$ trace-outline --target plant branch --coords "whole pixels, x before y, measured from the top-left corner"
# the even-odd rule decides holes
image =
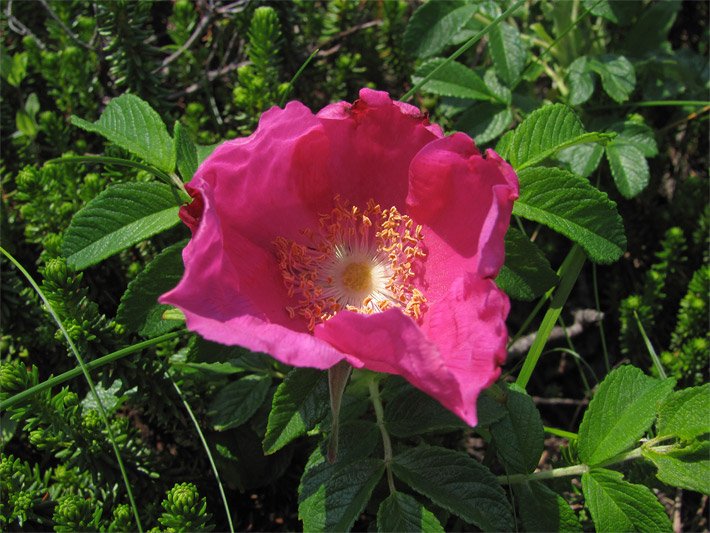
[[[379,385],[376,376],[372,376],[368,384],[371,398],[375,411],[378,426],[382,436],[384,452],[384,460],[386,468],[388,485],[391,494],[397,493],[394,483],[391,467],[391,463],[393,456],[392,446],[390,437],[385,426],[384,417],[384,412],[379,391]]]

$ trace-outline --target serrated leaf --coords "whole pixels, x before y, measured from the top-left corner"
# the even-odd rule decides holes
[[[80,270],[97,263],[126,248],[144,240],[173,226],[179,222],[178,212],[179,208],[172,190],[169,186],[160,183],[146,182],[130,182],[111,186],[91,201],[74,216],[64,236],[62,252],[71,267]]]
[[[475,72],[461,64],[453,61],[438,70],[434,76],[422,86],[421,90],[435,94],[445,96],[478,100],[491,100],[495,101],[497,97],[491,93],[483,80]],[[412,77],[412,81],[415,85],[444,62],[444,58],[435,58],[427,61],[420,66]]]
[[[118,394],[121,390],[123,386],[121,379],[117,379],[106,389],[100,381],[95,386],[95,390],[103,408],[110,417],[132,394],[136,392],[136,388],[126,391],[121,394]],[[99,410],[99,406],[94,394],[88,393],[81,403],[82,408],[85,413],[88,410]]]
[[[668,396],[660,406],[657,424],[657,436],[674,436],[684,440],[689,440],[710,432],[710,382],[704,385],[677,391]]]
[[[377,513],[377,532],[382,533],[418,532],[435,533],[444,533],[444,529],[435,516],[413,497],[401,492],[395,492],[382,501]]]
[[[516,26],[503,22],[490,29],[489,38],[490,53],[498,76],[509,86],[513,86],[517,81],[525,64],[526,56],[526,47]]]
[[[524,393],[511,388],[507,392],[506,405],[507,415],[502,419],[491,425],[490,429],[497,455],[509,473],[531,473],[536,469],[544,447],[544,431],[539,412],[533,402],[531,397]]]
[[[660,380],[647,376],[638,368],[627,365],[618,368],[609,373],[600,385],[588,407],[579,428],[578,449],[580,460],[589,465],[596,465],[621,453],[633,446],[654,421],[658,406],[671,392],[675,383],[673,379]]]
[[[543,294],[558,283],[559,279],[547,260],[538,247],[519,231],[513,228],[509,228],[505,237],[505,245],[506,259],[504,265],[495,281],[497,285],[501,288],[512,298],[526,301],[530,301]]]
[[[324,446],[316,448],[307,463],[299,487],[299,517],[303,522],[303,530],[317,532],[348,531],[364,508],[374,488],[384,473],[384,462],[380,459],[367,459],[378,440],[379,432],[374,424],[361,421],[341,427],[341,445],[336,463],[331,464],[326,461]]]
[[[543,107],[533,112],[514,130],[514,134],[507,151],[507,159],[517,171],[537,164],[554,155],[561,150],[573,145],[606,140],[612,137],[608,134],[594,132],[586,133],[581,123],[572,109],[562,104],[551,104]]]
[[[394,474],[413,489],[429,498],[437,505],[452,512],[466,521],[474,524],[485,531],[509,531],[514,529],[514,522],[510,506],[503,490],[489,470],[466,454],[439,447],[423,446],[407,450],[395,456],[392,463],[392,469]]]
[[[612,99],[618,103],[627,101],[635,86],[636,80],[635,70],[632,63],[625,56],[605,55],[589,61],[589,68],[597,72],[600,76],[603,89]]]
[[[569,101],[570,105],[579,105],[587,101],[592,95],[594,91],[594,77],[589,69],[588,58],[584,55],[574,60],[569,66],[567,72],[567,78],[569,86]]]
[[[182,277],[184,270],[181,252],[187,241],[182,241],[166,248],[149,263],[129,284],[121,299],[116,316],[117,322],[124,325],[129,332],[137,332],[146,337],[152,337],[160,335],[180,326],[183,322],[176,320],[163,320],[163,312],[171,307],[157,302],[157,298],[161,295],[176,286]]]
[[[553,531],[563,533],[582,532],[582,527],[575,513],[563,497],[551,490],[542,483],[533,481],[525,483],[512,485],[518,502],[521,520],[526,531],[531,532]]]
[[[633,198],[643,191],[648,184],[650,177],[650,173],[648,164],[642,152],[633,145],[621,140],[615,139],[606,146],[606,154],[614,181],[620,193],[627,198]]]
[[[159,169],[169,173],[173,172],[176,163],[173,142],[164,123],[156,111],[152,109],[148,103],[133,94],[124,94],[110,101],[97,122],[92,123],[73,115],[71,119],[72,124],[85,130],[99,134],[119,146],[139,157],[145,162],[153,165]]]
[[[443,407],[437,401],[420,391],[412,387],[407,387],[385,405],[385,420],[388,431],[392,434],[399,437],[409,437],[429,433],[440,432],[448,432],[469,427],[461,419]]]
[[[198,167],[198,155],[196,147],[189,134],[180,122],[176,122],[174,128],[174,138],[176,153],[176,165],[181,177],[184,182],[190,181]]]
[[[272,407],[268,419],[267,428],[263,443],[264,452],[270,455],[314,427],[327,413],[329,408],[328,381],[327,372],[306,368],[296,368],[289,373],[277,389],[272,402]]]
[[[581,144],[564,149],[559,152],[556,157],[559,161],[565,164],[576,175],[586,178],[592,174],[598,167],[605,150],[602,145],[595,143],[590,143],[586,144]]]
[[[265,375],[253,374],[244,377],[227,385],[219,391],[209,406],[208,413],[213,427],[218,431],[222,431],[242,425],[251,418],[266,398],[271,384],[271,378]]]
[[[607,195],[595,188],[585,179],[558,168],[532,167],[518,173],[520,184],[520,198],[515,202],[513,213],[523,217],[546,225],[576,242],[583,248],[592,261],[606,264],[616,261],[626,249],[626,239],[621,218],[618,213],[614,202],[608,199]]]
[[[655,464],[658,470],[656,476],[662,482],[668,485],[695,491],[705,494],[710,494],[710,441],[704,440],[699,442],[695,441],[688,445],[673,451],[660,453],[653,449],[643,449],[643,456]]]
[[[511,109],[509,107],[498,104],[494,104],[487,102],[481,102],[473,105],[466,109],[459,118],[455,126],[457,130],[463,131],[469,134],[479,146],[489,142],[505,131],[512,121],[513,117]]]
[[[650,489],[642,485],[633,484],[623,480],[622,473],[604,469],[594,469],[582,475],[582,486],[587,505],[592,516],[596,529],[599,533],[606,532],[632,531],[647,532],[672,531],[671,523],[663,507]]]
[[[422,58],[430,57],[438,53],[449,44],[458,31],[462,28],[478,9],[476,5],[457,0],[445,2],[431,1],[426,3],[417,9],[410,19],[404,34],[403,45],[405,50],[417,57]]]

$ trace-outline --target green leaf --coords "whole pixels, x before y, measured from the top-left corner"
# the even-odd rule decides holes
[[[409,437],[429,433],[444,433],[468,427],[462,420],[445,408],[437,401],[420,391],[412,387],[406,387],[403,391],[387,403],[385,407],[385,421],[388,431],[392,434],[399,437]]]
[[[173,141],[168,133],[165,125],[157,112],[152,109],[149,104],[136,96],[131,94],[125,94],[111,100],[106,107],[98,121],[92,123],[75,116],[70,117],[72,124],[85,130],[101,135],[117,145],[167,173],[171,173],[175,169],[176,157]]]
[[[592,516],[597,532],[607,532],[632,531],[647,532],[672,531],[671,523],[663,507],[649,488],[642,485],[632,484],[624,480],[621,473],[604,469],[594,469],[582,475],[582,486],[587,505]]]
[[[410,19],[404,34],[403,44],[406,51],[419,58],[430,57],[437,54],[447,46],[456,34],[462,28],[478,9],[477,5],[456,0],[447,2],[431,1],[426,3],[417,9]]]
[[[36,123],[24,109],[21,109],[16,112],[15,121],[18,132],[19,131],[24,135],[31,139],[35,138],[38,132],[38,128]]]
[[[587,56],[580,56],[569,65],[567,73],[567,78],[569,86],[569,105],[579,105],[587,101],[592,95],[594,91],[594,77],[589,68],[589,62]]]
[[[606,146],[606,154],[614,181],[620,193],[627,198],[632,198],[638,195],[648,184],[650,177],[650,173],[648,164],[642,152],[635,146],[622,140],[615,139]]]
[[[454,61],[439,69],[433,77],[420,89],[437,95],[478,100],[491,100],[495,101],[497,97],[491,93],[484,81],[473,71],[460,63]],[[412,77],[413,84],[418,83],[446,60],[442,58],[435,58],[427,61],[420,66]]]
[[[377,513],[377,532],[382,533],[416,532],[437,533],[444,533],[444,529],[435,516],[413,497],[400,491],[391,494],[381,503]]]
[[[198,165],[202,164],[212,153],[221,143],[216,143],[211,145],[196,145],[197,159]]]
[[[592,14],[602,17],[612,22],[623,26],[628,25],[636,14],[642,11],[643,7],[638,0],[584,0],[583,4],[586,9],[590,9]]]
[[[643,449],[643,456],[654,463],[658,470],[656,476],[662,482],[668,485],[695,491],[705,494],[710,494],[710,441],[704,440],[699,442],[695,441],[689,445],[662,454],[653,449]]]
[[[514,135],[508,147],[507,158],[516,170],[521,170],[539,163],[550,157],[554,156],[558,151],[573,145],[598,141],[606,141],[612,135],[596,132],[586,133],[581,123],[572,109],[562,104],[551,104],[543,107],[531,113],[514,131]]]
[[[563,497],[551,490],[542,483],[533,481],[525,483],[512,485],[519,507],[521,520],[526,531],[532,532],[543,531],[552,531],[564,533],[581,532],[582,527],[575,513]]]
[[[122,389],[123,385],[121,379],[115,379],[107,389],[100,381],[95,387],[96,394],[106,412],[110,417],[128,398],[132,394],[138,389],[134,388],[128,391],[123,391],[120,395],[119,393]],[[99,410],[98,402],[94,394],[90,393],[82,400],[81,405],[84,413],[88,410]]]
[[[317,448],[308,460],[298,489],[299,499],[299,517],[303,522],[303,531],[316,532],[348,531],[366,505],[374,488],[384,473],[384,462],[380,459],[367,459],[378,442],[379,432],[374,424],[359,421],[341,427],[341,444],[337,460],[333,465],[326,462],[324,446]]]
[[[581,144],[564,149],[559,152],[556,157],[559,161],[565,164],[570,171],[579,176],[586,178],[591,175],[593,171],[597,169],[605,150],[602,145],[595,143],[589,143],[585,144]]]
[[[636,82],[635,70],[631,62],[625,56],[605,55],[598,58],[590,59],[589,64],[589,68],[600,74],[603,89],[612,99],[618,103],[627,101],[635,86]]]
[[[126,248],[144,240],[179,223],[178,213],[179,209],[172,188],[161,183],[147,182],[131,182],[112,185],[91,201],[74,216],[64,236],[62,252],[71,267],[80,270],[97,263]]]
[[[623,48],[628,50],[630,57],[642,57],[652,52],[666,41],[668,33],[673,25],[681,6],[681,0],[665,0],[661,2],[656,2],[647,6],[626,34]]]
[[[161,335],[183,324],[180,320],[166,320],[162,319],[163,313],[171,307],[157,302],[158,297],[169,290],[175,287],[182,277],[184,270],[181,252],[187,241],[182,241],[166,248],[147,265],[129,284],[121,299],[116,316],[117,322],[123,324],[129,332],[137,332],[146,337],[153,337]]]
[[[490,429],[497,455],[509,473],[531,473],[536,469],[544,447],[544,430],[539,413],[530,396],[523,392],[510,388],[507,392],[506,404],[507,416],[492,425]]]
[[[658,413],[657,430],[657,436],[674,436],[684,440],[689,440],[710,432],[710,382],[704,385],[677,391],[668,396],[661,405]]]
[[[638,368],[627,365],[618,368],[609,373],[600,385],[585,414],[579,428],[578,449],[580,460],[589,465],[596,465],[625,451],[634,445],[654,421],[658,406],[671,392],[675,383],[674,379],[660,380],[647,376]]]
[[[213,427],[218,431],[222,431],[242,425],[251,418],[266,398],[271,384],[271,378],[266,375],[252,374],[230,383],[219,391],[211,403],[208,412]]]
[[[274,396],[263,443],[264,452],[268,454],[273,453],[314,427],[327,414],[329,405],[328,380],[327,373],[319,370],[307,368],[296,368],[290,372],[279,386]]]
[[[174,134],[176,154],[175,156],[177,168],[184,182],[188,182],[192,178],[198,167],[198,154],[195,145],[186,130],[180,122],[176,122],[174,128]]]
[[[519,231],[513,228],[509,228],[505,237],[505,249],[506,255],[505,264],[496,279],[496,284],[501,288],[512,298],[526,301],[530,301],[540,296],[558,283],[559,279],[547,260],[538,247]]]
[[[490,52],[494,66],[498,75],[507,85],[511,87],[517,82],[525,64],[526,56],[526,48],[518,30],[514,25],[502,22],[490,30],[489,37]]]
[[[595,188],[585,179],[558,168],[535,167],[526,169],[518,173],[520,184],[520,198],[515,202],[513,213],[523,217],[546,225],[576,242],[583,248],[592,261],[607,264],[616,261],[626,249],[626,239],[621,218],[618,213],[614,202],[608,199],[607,195]]]
[[[459,118],[455,126],[457,130],[463,131],[469,134],[479,146],[489,142],[501,134],[510,124],[513,118],[512,111],[509,107],[498,104],[494,104],[487,102],[481,102],[473,105],[466,109]]]
[[[179,206],[175,205],[175,196],[170,188],[161,184],[143,182],[118,184],[110,187],[93,200],[74,217],[66,233],[63,245],[63,253],[74,268],[84,268],[101,260],[131,245],[141,241],[174,225],[179,221],[177,214]]]
[[[429,498],[437,505],[450,511],[470,523],[474,524],[485,531],[509,531],[514,529],[514,522],[510,506],[503,490],[489,470],[466,454],[439,447],[422,445],[405,451],[395,456],[392,463],[392,469],[394,474],[413,489]]]
[[[11,56],[4,51],[0,55],[0,76],[7,81],[8,84],[14,87],[19,87],[26,75],[26,71],[28,62],[28,56],[27,52],[23,52],[17,53]]]
[[[618,133],[617,140],[633,145],[647,158],[653,157],[658,154],[658,149],[653,130],[643,122],[643,118],[637,115],[632,115],[630,119],[622,123],[617,123],[611,128]]]

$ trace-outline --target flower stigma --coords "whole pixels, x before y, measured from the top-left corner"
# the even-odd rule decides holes
[[[410,217],[400,214],[396,207],[383,209],[371,199],[364,208],[350,205],[335,197],[335,206],[329,213],[320,214],[317,228],[304,228],[300,232],[303,238],[300,243],[280,236],[273,241],[279,268],[288,295],[295,303],[284,308],[292,319],[299,315],[305,320],[311,332],[317,324],[327,320],[343,309],[365,314],[370,314],[396,307],[416,320],[420,319],[426,307],[426,298],[413,282],[423,272],[425,252],[421,225],[415,225]]]

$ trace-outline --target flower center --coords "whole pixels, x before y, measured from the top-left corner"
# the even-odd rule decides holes
[[[354,292],[365,292],[370,293],[372,289],[372,270],[370,266],[364,263],[356,262],[347,265],[343,271],[342,276],[342,283],[344,287],[353,291]]]
[[[287,292],[295,304],[285,308],[291,317],[300,316],[305,319],[311,332],[316,324],[327,320],[342,309],[368,314],[398,306],[406,314],[416,319],[420,318],[426,304],[426,298],[414,284],[415,278],[422,273],[425,254],[421,226],[416,226],[408,216],[400,214],[396,208],[383,209],[371,199],[363,210],[356,206],[348,207],[336,197],[335,206],[330,213],[320,215],[318,228],[305,228],[300,231],[304,241],[297,242],[278,236],[274,242],[278,263]]]

